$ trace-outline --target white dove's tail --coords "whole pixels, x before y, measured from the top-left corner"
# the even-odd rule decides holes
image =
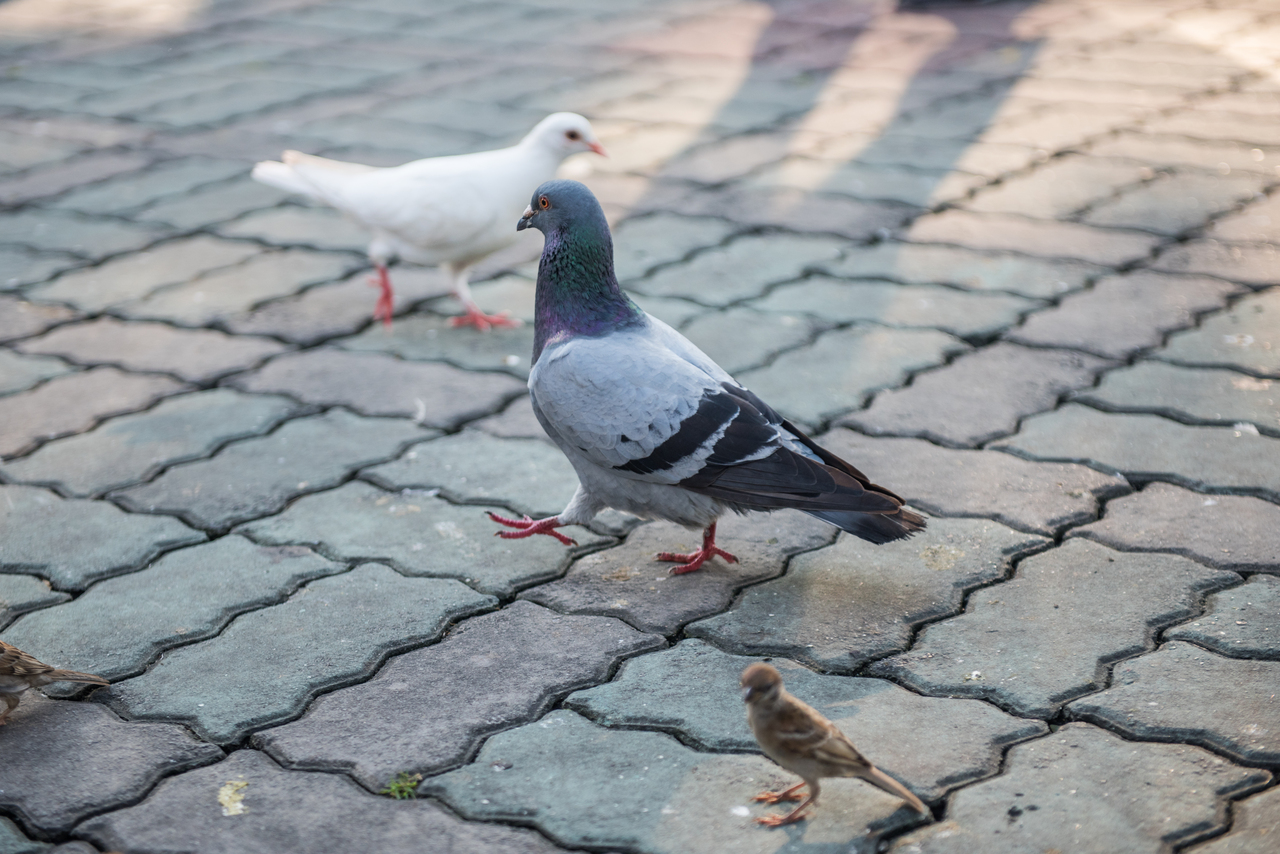
[[[292,150],[288,150],[282,153],[282,161],[265,161],[257,163],[251,174],[252,178],[266,184],[291,192],[299,193],[330,204],[335,190],[340,195],[342,185],[350,178],[376,171],[377,167],[329,159]]]
[[[263,161],[256,164],[252,171],[251,176],[254,180],[283,190],[308,196],[314,198],[318,198],[315,189],[305,182],[286,164],[278,161]]]

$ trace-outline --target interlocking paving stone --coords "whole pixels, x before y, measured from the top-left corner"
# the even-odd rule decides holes
[[[835,430],[820,437],[819,442],[904,498],[912,505],[942,516],[987,517],[1019,530],[1051,536],[1063,528],[1097,519],[1099,500],[1130,491],[1127,483],[1120,476],[1104,474],[1081,465],[1031,462],[1002,452],[946,449],[923,440],[907,438],[870,438],[848,430]]]
[[[190,382],[208,382],[224,374],[251,367],[268,357],[282,352],[286,347],[269,339],[244,336],[232,337],[221,332],[209,330],[181,330],[161,323],[123,322],[110,316],[83,323],[62,326],[39,338],[22,342],[17,348],[23,352],[60,355],[83,365],[113,364],[135,371],[152,371],[170,373]]]
[[[226,441],[264,433],[296,411],[296,405],[285,398],[273,395],[246,395],[230,389],[216,389],[183,395],[164,401],[148,411],[109,420],[91,432],[50,442],[30,456],[0,465],[0,473],[10,480],[50,485],[69,495],[86,496],[128,486],[171,464],[204,456]]]
[[[438,488],[451,500],[490,505],[498,503],[510,506],[518,512],[538,517],[554,515],[564,509],[579,484],[571,465],[560,451],[545,441],[526,439],[502,439],[476,430],[465,430],[460,433],[415,446],[396,460],[365,470],[361,475],[388,490]]]
[[[870,660],[909,648],[914,628],[925,622],[958,614],[966,591],[1008,577],[1014,558],[1050,544],[1045,538],[1020,533],[988,520],[930,519],[928,531],[909,541],[877,546],[843,534],[834,546],[792,558],[786,576],[749,588],[730,611],[688,626],[687,634],[711,640],[721,646],[752,655],[779,655],[806,662],[826,672],[853,673]]]
[[[215,271],[174,287],[164,289],[120,306],[120,312],[132,318],[149,318],[171,320],[181,324],[198,325],[207,324],[246,312],[265,301],[293,294],[309,285],[341,278],[361,263],[353,257],[336,253],[322,253],[299,249],[261,252],[240,265]]]
[[[1022,314],[1043,307],[1043,303],[1008,294],[986,293],[968,293],[951,288],[932,285],[903,285],[881,281],[851,281],[819,276],[773,289],[766,298],[750,303],[754,307],[765,311],[802,312],[835,322],[868,321],[895,327],[936,327],[957,336],[991,336],[1018,322]]]
[[[1254,658],[1280,661],[1280,578],[1258,574],[1241,586],[1212,595],[1207,601],[1205,614],[1193,621],[1166,631],[1164,638],[1190,641],[1223,655],[1240,658]]]
[[[501,412],[473,423],[474,427],[495,436],[502,438],[534,438],[546,441],[551,441],[534,414],[531,400],[527,395],[516,399]]]
[[[339,409],[291,421],[269,435],[231,444],[210,459],[172,467],[152,482],[114,493],[112,498],[139,512],[170,512],[199,527],[222,529],[246,520],[278,512],[295,495],[334,487],[356,468],[393,456],[408,444],[433,434],[404,419],[366,418]]]
[[[60,589],[80,590],[96,580],[140,567],[165,550],[201,542],[206,536],[171,518],[142,516],[126,513],[108,502],[60,498],[47,490],[19,485],[0,485],[0,526],[6,533],[0,540],[0,573],[34,573],[48,579]]]
[[[444,364],[406,362],[381,354],[352,353],[334,349],[321,349],[278,357],[262,368],[232,382],[247,391],[285,393],[322,405],[346,405],[366,415],[408,416],[425,426],[451,429],[463,422],[496,410],[506,401],[525,390],[525,384],[507,374],[466,372]]]
[[[1123,359],[1135,351],[1159,345],[1167,333],[1192,326],[1199,313],[1222,308],[1230,297],[1241,292],[1241,287],[1216,279],[1176,276],[1145,271],[1101,279],[1091,290],[1066,296],[1058,306],[1031,315],[1023,325],[1006,334],[1012,340],[1037,346],[1066,347],[1088,351],[1105,357]]]
[[[839,256],[842,242],[831,238],[787,235],[745,236],[728,244],[701,253],[685,263],[664,268],[648,278],[630,282],[628,287],[648,296],[683,297],[705,305],[723,306],[742,299],[760,296],[769,284],[798,278],[805,270],[821,262],[833,260]]]
[[[960,247],[890,242],[882,242],[870,247],[852,247],[837,261],[821,265],[833,275],[866,278],[886,278],[912,284],[946,283],[977,291],[1008,291],[1035,298],[1049,298],[1081,288],[1085,282],[1104,273],[1104,268],[1083,262],[1064,260],[1051,261],[1015,255],[983,253]]]
[[[1057,548],[1025,559],[1012,580],[971,595],[965,615],[927,626],[910,651],[879,662],[871,668],[876,675],[891,676],[923,692],[987,698],[1022,715],[1048,718],[1064,703],[1104,687],[1107,664],[1154,647],[1154,635],[1163,627],[1186,619],[1198,611],[1198,595],[1239,581],[1237,574],[1211,569],[1177,556],[1116,552],[1086,540],[1074,539]]]
[[[1267,723],[1277,720],[1277,686],[1280,682],[1280,662],[1244,660],[1219,656],[1193,644],[1173,640],[1151,653],[1115,665],[1109,689],[1072,703],[1067,709],[1071,716],[1114,728],[1136,740],[1189,742],[1213,749],[1237,761],[1255,765],[1274,765],[1280,757],[1280,729]]]
[[[548,537],[515,542],[494,537],[495,525],[479,507],[459,507],[414,489],[390,494],[363,483],[349,483],[337,489],[300,499],[279,515],[244,525],[237,530],[259,542],[278,545],[291,544],[311,545],[342,560],[386,560],[408,576],[456,578],[483,592],[507,597],[528,585],[557,578],[564,573],[574,553]],[[575,538],[587,548],[605,541],[579,532]]]
[[[1271,175],[1275,175],[1276,150],[1272,148],[1258,148],[1252,145],[1237,142],[1196,140],[1183,137],[1157,135],[1137,130],[1123,132],[1095,141],[1089,148],[1090,153],[1100,156],[1135,157],[1155,167],[1163,165],[1170,166],[1214,167],[1224,162],[1229,169],[1259,172]],[[1254,154],[1255,150],[1264,152],[1261,160]]]
[[[13,811],[29,824],[44,831],[65,831],[89,815],[137,800],[163,776],[218,760],[223,752],[214,745],[198,742],[182,727],[165,723],[126,723],[101,704],[48,700],[29,690],[20,706],[11,714],[0,738],[0,806]]]
[[[972,447],[1016,431],[1022,417],[1051,409],[1062,394],[1091,383],[1098,373],[1114,364],[1097,357],[1071,351],[1027,348],[1003,342],[963,355],[945,367],[917,375],[909,387],[878,393],[869,409],[848,415],[839,423],[854,426],[873,435],[918,436],[953,447]],[[984,389],[981,395],[973,394],[976,387]]]
[[[74,368],[60,359],[50,357],[20,355],[6,349],[0,349],[0,396],[25,390],[43,381],[69,372]]]
[[[1211,275],[1256,287],[1275,285],[1277,264],[1280,260],[1280,254],[1274,244],[1226,244],[1210,239],[1190,241],[1172,246],[1153,262],[1153,268],[1174,272]]]
[[[1110,411],[1123,412],[1152,412],[1191,422],[1236,424],[1240,422],[1251,422],[1265,432],[1280,434],[1280,387],[1272,389],[1276,382],[1268,379],[1258,379],[1229,370],[1186,368],[1160,362],[1141,362],[1107,373],[1097,387],[1077,393],[1073,398]]]
[[[261,247],[249,243],[229,241],[202,235],[165,243],[149,251],[127,255],[98,266],[68,273],[51,283],[31,289],[28,295],[40,300],[61,301],[86,311],[95,311],[144,297],[160,288],[180,284],[209,271],[238,264],[262,251]]]
[[[950,356],[971,349],[964,342],[948,334],[932,330],[901,330],[870,326],[828,331],[812,344],[783,354],[766,367],[745,372],[737,379],[785,416],[809,424],[816,424],[845,411],[862,405],[875,390],[902,384],[910,373],[940,364]]]
[[[819,809],[794,835],[763,832],[750,816],[770,810],[746,807],[762,788],[791,784],[795,779],[762,757],[696,753],[666,734],[599,728],[571,711],[555,711],[534,723],[490,737],[471,765],[425,781],[419,789],[439,796],[463,816],[483,820],[514,820],[531,823],[562,844],[653,853],[703,850],[710,838],[718,850],[757,854],[810,850],[818,843],[831,850],[871,852],[880,833],[914,824],[920,819],[898,799],[853,779],[824,781]]]
[[[962,203],[963,207],[973,211],[1016,214],[1047,219],[1065,218],[1094,202],[1104,200],[1122,187],[1142,181],[1144,167],[1133,161],[1092,157],[1073,154],[1055,160],[1029,173],[1012,178],[980,192],[972,200]]]
[[[272,852],[279,854],[343,854],[364,849],[382,854],[416,854],[423,850],[425,839],[436,850],[459,854],[553,854],[559,849],[531,830],[464,822],[426,800],[398,800],[374,796],[338,774],[285,771],[257,750],[238,750],[221,763],[166,779],[143,802],[90,819],[76,830],[104,848],[178,850],[210,854],[221,851]],[[243,782],[243,816],[228,817],[216,795],[229,782]]]
[[[59,198],[52,206],[94,214],[121,213],[165,198],[184,194],[199,186],[222,180],[244,171],[244,164],[229,160],[219,160],[192,156],[158,164],[140,173],[121,176],[73,191]]]
[[[684,335],[728,372],[732,374],[762,365],[777,354],[804,344],[813,338],[820,325],[814,319],[799,313],[765,312],[745,307],[738,307],[725,310],[707,313],[693,319],[682,331]]]
[[[0,630],[19,614],[65,601],[71,597],[67,594],[52,591],[49,582],[29,575],[18,575],[0,574]],[[6,491],[13,488],[7,486]]]
[[[0,817],[0,851],[4,854],[47,854],[52,846],[48,844],[32,840],[25,836],[15,824],[7,819]]]
[[[248,237],[279,246],[306,246],[318,249],[364,252],[370,243],[370,234],[352,220],[332,208],[311,208],[289,205],[251,213],[218,228],[219,233],[231,237]]]
[[[1274,288],[1240,300],[1228,310],[1205,319],[1198,328],[1172,335],[1166,347],[1152,354],[1157,358],[1188,365],[1231,367],[1253,374],[1280,379],[1280,320],[1280,288]]]
[[[1280,238],[1280,195],[1274,195],[1255,201],[1236,213],[1217,219],[1205,232],[1206,236],[1219,240],[1249,243],[1263,243],[1274,242]]]
[[[1004,774],[963,789],[950,799],[947,820],[896,839],[890,850],[896,854],[937,854],[981,851],[1002,854],[1043,850],[1047,844],[1066,851],[1123,851],[1138,854],[1160,854],[1179,844],[1227,826],[1224,798],[1265,785],[1271,777],[1266,771],[1240,768],[1200,748],[1176,745],[1130,743],[1086,723],[1068,723],[1049,737],[1013,747],[1009,753]]]
[[[249,731],[295,717],[316,693],[367,678],[389,653],[438,638],[450,622],[496,605],[497,600],[449,579],[410,579],[381,564],[365,564],[347,573],[314,581],[283,603],[244,614],[231,621],[215,638],[168,652],[143,675],[112,686],[111,703],[132,719],[176,720],[186,723],[205,739],[224,744],[238,740]],[[281,672],[281,661],[289,661],[287,674]]]
[[[613,663],[626,656],[662,647],[663,641],[608,617],[562,616],[528,602],[517,602],[502,611],[474,618],[460,625],[440,643],[392,658],[372,680],[319,697],[300,720],[255,735],[254,743],[291,767],[344,769],[370,789],[379,790],[401,770],[432,774],[462,764],[485,736],[538,718],[559,694],[605,680]],[[450,697],[448,704],[422,704],[425,695]]]
[[[850,240],[866,240],[884,230],[898,227],[919,208],[898,202],[888,201],[864,201],[845,196],[817,194],[786,187],[754,187],[744,183],[739,186],[690,194],[677,202],[677,208],[681,213],[716,215],[750,226],[783,228],[794,231],[839,235]]]
[[[864,200],[894,202],[909,205],[928,207],[964,196],[973,188],[988,183],[985,177],[957,171],[929,170],[850,162],[833,167],[832,162],[796,156],[787,158],[745,179],[741,185],[749,187],[784,187],[842,195]]]
[[[139,152],[95,152],[79,157],[71,158],[44,168],[28,172],[23,176],[0,181],[0,204],[10,207],[62,193],[71,190],[70,197],[86,191],[73,189],[79,184],[110,183],[110,176],[132,172],[147,165],[151,158]]]
[[[80,318],[79,312],[63,306],[45,305],[28,302],[16,296],[0,295],[0,342],[22,338],[38,334],[57,324]]]
[[[876,766],[901,779],[921,796],[935,800],[956,785],[998,773],[1001,746],[1049,732],[1044,723],[1013,718],[983,702],[921,697],[884,680],[816,674],[791,662],[778,658],[772,662],[781,669],[788,690],[826,715],[864,751]],[[674,732],[703,749],[724,752],[757,751],[757,744],[748,726],[738,677],[755,658],[727,654],[699,640],[685,640],[671,649],[628,660],[612,682],[570,695],[564,706],[608,727],[654,728]]]
[[[1169,480],[1198,489],[1247,490],[1280,497],[1280,440],[1249,431],[1227,427],[1187,426],[1158,416],[1103,413],[1083,405],[1068,403],[1054,412],[1033,416],[1023,422],[1020,432],[1007,439],[998,440],[1001,445],[1033,458],[1081,461],[1122,473],[1131,480]]]
[[[693,250],[716,246],[736,229],[732,224],[716,218],[686,217],[665,213],[660,213],[644,217],[627,220],[614,230],[615,270],[618,279],[624,282],[641,276],[657,265],[681,260]]]
[[[282,601],[307,580],[343,572],[346,566],[325,559],[303,547],[269,547],[257,545],[233,534],[213,542],[171,552],[143,570],[98,582],[74,601],[27,614],[6,629],[6,640],[44,661],[118,680],[140,674],[162,651],[213,636],[238,614]],[[84,689],[69,683],[57,683],[44,689],[49,695],[68,696]]]
[[[1280,573],[1280,542],[1274,535],[1280,528],[1280,510],[1275,504],[1255,498],[1227,495],[1207,496],[1164,483],[1151,483],[1138,493],[1113,500],[1107,504],[1105,517],[1097,521],[1071,530],[1067,535],[1087,537],[1114,548],[1129,551],[1160,551],[1180,554],[1221,569],[1249,572],[1258,571]]]
[[[159,225],[126,223],[118,219],[108,219],[29,207],[14,214],[5,214],[5,242],[31,247],[36,250],[69,252],[90,259],[97,259],[147,246],[168,234],[168,230]]]
[[[338,342],[338,346],[353,351],[393,353],[407,360],[445,362],[467,370],[510,372],[522,378],[527,377],[534,338],[533,325],[526,323],[517,328],[495,328],[484,334],[476,334],[474,327],[453,327],[449,317],[432,314],[416,314],[405,318],[397,319],[389,332],[379,324],[368,328],[361,334]],[[486,307],[505,303],[485,299],[476,293],[477,301]]]
[[[1267,854],[1274,845],[1275,834],[1280,833],[1280,788],[1272,788],[1258,795],[1233,803],[1231,830],[1224,835],[1191,850],[1198,854]]]
[[[837,529],[794,511],[782,511],[764,515],[722,517],[717,532],[717,544],[740,560],[731,565],[718,558],[708,562],[695,572],[679,575],[669,575],[670,563],[656,562],[655,554],[666,551],[685,552],[696,550],[702,535],[665,522],[643,525],[632,532],[623,545],[579,559],[563,578],[528,590],[520,596],[564,613],[600,614],[620,617],[640,630],[671,634],[685,623],[723,610],[741,587],[779,575],[789,556],[830,543]]]
[[[250,211],[275,206],[287,196],[281,191],[244,178],[230,182],[223,182],[182,193],[175,197],[161,199],[133,214],[131,219],[166,224],[183,230],[206,227],[227,221]]]
[[[223,319],[222,325],[233,333],[269,335],[303,345],[310,345],[328,338],[354,333],[371,322],[373,292],[370,287],[370,274],[365,270],[342,282],[309,287],[300,293],[267,302],[246,312]],[[400,267],[393,269],[395,311],[419,301],[449,293],[452,288],[443,274],[434,269]],[[398,333],[406,319],[399,319],[393,329]]]
[[[1195,172],[1162,175],[1154,181],[1122,193],[1119,197],[1097,205],[1083,218],[1084,222],[1095,225],[1140,229],[1166,235],[1174,235],[1201,225],[1214,215],[1232,210],[1238,203],[1250,199],[1266,184],[1268,179],[1243,173],[1231,176],[1213,175]]]
[[[1159,237],[1136,231],[1105,229],[1073,223],[1031,219],[1008,214],[982,214],[954,209],[927,215],[915,221],[906,233],[911,241],[925,243],[947,243],[982,250],[1010,250],[1038,256],[1070,258],[1101,265],[1117,265],[1145,259],[1159,242]]]
[[[150,407],[157,399],[183,391],[185,385],[168,377],[131,375],[112,367],[101,367],[54,378],[34,389],[0,398],[0,454],[10,456],[26,452],[43,440],[86,430],[103,418]]]

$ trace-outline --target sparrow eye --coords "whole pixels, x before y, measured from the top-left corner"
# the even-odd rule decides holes
[[[547,197],[543,196],[539,198],[539,207],[542,209],[546,209],[550,206]]]
[[[571,131],[566,132],[566,136],[569,140],[573,141],[577,141],[580,139],[580,135],[578,131],[574,130],[569,130]]]

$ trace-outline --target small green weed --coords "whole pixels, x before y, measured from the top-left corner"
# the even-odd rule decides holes
[[[407,772],[400,772],[380,793],[398,800],[416,798],[416,790],[423,778],[421,774],[411,774]]]

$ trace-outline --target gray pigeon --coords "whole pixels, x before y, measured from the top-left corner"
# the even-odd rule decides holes
[[[611,234],[599,203],[584,185],[559,179],[539,186],[516,228],[535,227],[545,234],[535,298],[535,343],[529,385],[535,417],[573,465],[581,484],[563,512],[543,520],[509,519],[490,513],[492,520],[516,530],[497,532],[506,539],[547,533],[569,546],[575,542],[555,529],[567,525],[584,525],[606,507],[704,530],[702,549],[689,554],[660,553],[657,560],[678,563],[672,573],[692,572],[717,554],[733,564],[737,558],[715,546],[716,521],[723,513],[795,508],[876,544],[910,536],[925,527],[924,519],[902,507],[904,501],[804,435],[671,327],[639,309],[620,288],[614,272]]]

